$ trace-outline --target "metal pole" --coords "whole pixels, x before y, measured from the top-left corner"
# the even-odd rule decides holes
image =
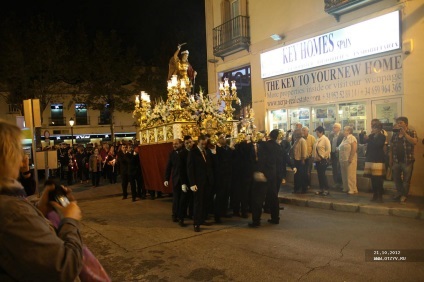
[[[74,145],[73,140],[73,126],[71,126],[71,141],[72,147],[73,149],[73,143]]]

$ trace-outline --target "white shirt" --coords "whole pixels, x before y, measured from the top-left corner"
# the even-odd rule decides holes
[[[355,137],[351,134],[350,134],[346,137],[345,137],[339,146],[339,161],[348,161],[351,151],[351,144],[353,143],[357,143],[357,141]],[[357,155],[355,152],[354,159],[356,159]]]

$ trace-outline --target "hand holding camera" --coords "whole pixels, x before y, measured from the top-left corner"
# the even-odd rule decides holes
[[[57,212],[62,214],[64,218],[71,218],[77,220],[81,220],[81,211],[79,207],[74,200],[73,196],[71,194],[71,190],[59,184],[52,180],[47,180],[45,184],[45,188],[38,204],[38,209],[46,216],[54,207]]]

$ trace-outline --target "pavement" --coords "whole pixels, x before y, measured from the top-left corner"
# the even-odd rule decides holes
[[[372,215],[356,212],[339,212],[328,209],[320,209],[284,204],[285,209],[280,211],[280,225],[266,223],[270,215],[264,214],[260,228],[249,228],[247,224],[252,220],[238,217],[225,218],[221,224],[202,226],[199,233],[193,232],[192,220],[187,220],[187,227],[181,227],[171,220],[172,199],[166,195],[163,199],[135,201],[121,199],[120,183],[111,185],[107,184],[94,188],[87,184],[71,186],[82,210],[81,233],[84,242],[98,259],[114,281],[273,281],[421,281],[424,276],[424,242],[422,238],[424,227],[421,220],[401,217]],[[407,261],[382,261],[368,260],[366,256],[367,251],[373,253],[377,250],[397,250]],[[407,250],[413,250],[420,253],[420,260],[412,260]]]
[[[346,212],[361,213],[373,215],[381,215],[403,217],[424,220],[424,197],[410,196],[406,202],[402,204],[392,199],[393,192],[389,187],[386,192],[383,198],[384,203],[379,203],[371,202],[372,194],[368,192],[364,192],[360,190],[358,194],[353,195],[349,195],[340,191],[330,190],[329,196],[319,196],[315,195],[316,187],[312,187],[306,194],[292,194],[293,188],[292,184],[281,185],[279,196],[279,200],[283,205],[293,205],[303,207],[316,208],[330,210],[338,212]],[[92,188],[90,184],[80,184],[78,183],[71,186],[78,201],[84,201],[109,197],[113,197],[122,195],[120,183],[114,184],[104,184],[98,187]]]

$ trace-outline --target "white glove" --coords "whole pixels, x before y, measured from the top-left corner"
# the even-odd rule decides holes
[[[294,174],[298,173],[297,172],[297,168],[295,166],[293,169]]]
[[[186,193],[188,188],[186,184],[183,184],[182,186],[182,190],[185,194]]]
[[[168,187],[169,182],[167,181],[165,181],[164,184],[165,187]]]
[[[194,192],[196,192],[198,189],[196,185],[194,185],[189,188]]]

